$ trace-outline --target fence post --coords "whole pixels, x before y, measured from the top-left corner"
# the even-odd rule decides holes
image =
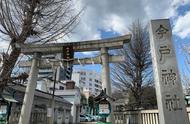
[[[138,116],[137,114],[138,118],[138,124],[142,124],[141,113],[140,109],[138,112]]]

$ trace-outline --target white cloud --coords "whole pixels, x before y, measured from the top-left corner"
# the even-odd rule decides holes
[[[125,23],[124,19],[117,15],[113,14],[114,15],[107,16],[105,20],[103,20],[104,30],[109,31],[118,32],[116,33],[123,34],[127,32],[127,27]]]
[[[99,1],[95,0],[74,0],[78,2],[78,4],[77,8],[81,8],[84,7],[86,8],[82,16],[81,15],[81,20],[79,24],[75,30],[74,31],[75,33],[71,35],[70,41],[71,40],[77,41],[93,39],[97,39],[101,38],[101,34],[100,30],[109,31],[110,31],[121,34],[127,34],[128,32],[128,28],[132,22],[138,19],[142,21],[142,22],[146,24],[150,19],[169,18],[176,19],[178,15],[177,9],[179,6],[189,4],[190,0],[158,0],[160,1],[154,0],[103,0]],[[185,31],[184,29],[183,35],[184,33],[189,31]]]
[[[7,50],[9,43],[10,42],[2,41],[0,43],[0,52],[5,52]]]
[[[160,1],[154,0],[143,0],[144,2],[143,1],[144,8],[146,15],[144,16],[145,20],[147,18],[148,20],[153,19],[165,18],[169,18],[176,15],[175,7],[171,4],[174,1],[170,0],[158,0]]]
[[[172,5],[172,6],[179,7],[179,6],[188,4],[190,1],[190,0],[173,0]]]
[[[90,51],[88,52],[80,52],[83,54],[89,56],[89,55],[92,56],[93,54],[93,56],[98,54],[100,52],[96,51]]]
[[[190,33],[190,20],[189,22],[190,16],[190,11],[188,12],[183,16],[179,16],[176,21],[175,25],[173,29],[173,32],[180,37],[183,38],[189,37]]]
[[[68,39],[70,41],[81,41],[86,40],[101,39],[102,37],[101,31],[111,31],[115,33],[117,33],[121,35],[130,33],[128,31],[129,26],[132,22],[138,19],[143,23],[146,24],[152,19],[168,18],[172,19],[174,23],[176,18],[177,19],[179,14],[177,11],[178,7],[185,5],[187,5],[190,1],[190,0],[135,0],[103,0],[99,1],[95,0],[73,0],[76,2],[76,6],[78,10],[84,7],[86,8],[81,16],[80,23]],[[177,29],[182,28],[179,30],[175,33],[183,37],[186,37],[189,31],[187,28],[180,27]],[[86,54],[90,54],[90,52],[88,53],[83,53]]]

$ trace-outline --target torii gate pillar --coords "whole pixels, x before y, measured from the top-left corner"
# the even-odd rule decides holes
[[[32,59],[32,64],[29,76],[28,83],[26,89],[24,98],[22,107],[21,112],[20,118],[19,119],[19,123],[17,124],[29,124],[29,122],[31,114],[32,107],[33,103],[34,95],[37,84],[38,73],[39,71],[38,64],[41,57],[40,53],[34,53],[33,60]]]
[[[109,60],[108,49],[104,47],[105,48],[101,48],[101,54],[102,70],[102,88],[105,89],[106,87],[106,93],[108,96],[112,96],[111,85],[110,79],[110,75]],[[112,121],[113,117],[113,110],[112,108],[111,113],[107,119],[106,121],[109,122],[114,122]],[[112,101],[109,100],[109,101],[112,107]]]

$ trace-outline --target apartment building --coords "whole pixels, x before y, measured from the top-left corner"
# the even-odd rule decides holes
[[[72,80],[76,82],[76,86],[79,87],[81,92],[84,93],[87,98],[91,95],[96,96],[101,92],[102,88],[101,75],[95,71],[94,70],[80,69],[74,69],[72,75]]]

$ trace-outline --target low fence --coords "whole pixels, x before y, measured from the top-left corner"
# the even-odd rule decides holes
[[[114,112],[114,116],[115,124],[160,124],[159,121],[159,117],[158,110],[143,110],[139,111],[134,111],[118,112]],[[187,108],[187,111],[189,119],[190,119],[190,108]]]
[[[144,110],[140,112],[141,122],[138,124],[159,124],[159,117],[158,110]]]

